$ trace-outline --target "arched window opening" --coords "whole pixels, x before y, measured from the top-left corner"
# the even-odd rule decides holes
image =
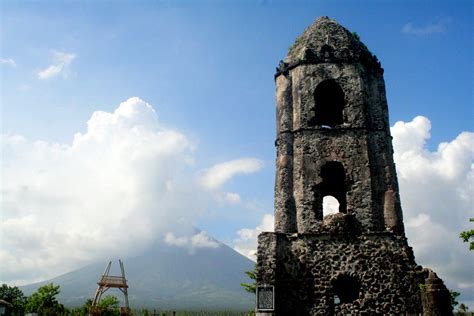
[[[330,79],[322,82],[316,87],[314,94],[314,109],[312,112],[314,116],[310,119],[309,124],[311,126],[316,126],[314,125],[332,127],[343,123],[344,94],[343,91],[339,85],[335,80]]]
[[[354,277],[344,274],[338,277],[333,283],[334,303],[336,305],[347,303],[350,303],[354,301],[359,297],[360,285],[358,280]]]
[[[339,208],[340,204],[338,200],[334,197],[330,195],[328,195],[323,197],[323,217],[325,217],[327,215],[339,213]]]
[[[321,173],[320,173],[322,180],[321,189],[323,197],[330,196],[337,200],[339,204],[339,211],[345,213],[347,205],[346,198],[345,172],[343,165],[339,162],[332,161],[326,163],[321,169]],[[323,217],[324,215],[324,197],[323,199]]]

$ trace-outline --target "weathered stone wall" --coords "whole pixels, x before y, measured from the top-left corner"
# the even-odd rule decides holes
[[[320,175],[321,166],[330,161],[337,161],[342,163],[347,173],[347,211],[354,212],[362,227],[369,231],[388,229],[395,232],[403,232],[403,226],[396,174],[388,120],[388,113],[383,78],[380,71],[365,71],[361,64],[336,63],[330,64],[302,65],[276,77],[277,131],[277,167],[275,189],[275,230],[281,232],[316,232],[322,218],[322,198],[314,188],[321,182]],[[317,108],[315,104],[314,92],[319,83],[329,79],[336,80],[344,94],[343,124],[330,128],[319,126],[312,126],[310,122],[316,114]]]
[[[257,261],[257,285],[275,285],[275,315],[395,314],[450,315],[452,310],[449,300],[449,292],[439,278],[416,265],[412,251],[405,238],[398,184],[394,161],[383,72],[379,62],[356,36],[329,18],[323,17],[307,28],[291,48],[286,59],[280,63],[275,76],[276,90],[277,149],[275,187],[275,233],[262,233],[259,237]],[[322,203],[324,195],[333,195],[341,203],[341,213],[323,217]]]
[[[449,291],[444,284],[444,282],[439,278],[435,272],[430,269],[424,269],[426,277],[424,285],[420,287],[421,289],[421,294],[423,309],[423,316],[435,316],[452,315],[453,308],[451,305],[451,296]]]
[[[339,313],[356,314],[361,312],[382,314],[421,313],[421,305],[419,285],[424,283],[421,268],[416,266],[411,249],[404,238],[390,233],[367,234],[356,237],[345,235],[335,236],[329,233],[303,234],[262,233],[259,237],[259,253],[267,252],[273,254],[272,260],[259,260],[257,268],[258,284],[275,284],[275,291],[277,315],[331,315]],[[360,287],[356,298],[353,302],[336,305],[334,301],[334,282],[340,275],[348,275],[358,280]]]
[[[293,130],[297,130],[303,128],[310,128],[309,123],[315,114],[315,107],[314,92],[319,83],[329,79],[335,80],[343,90],[345,99],[345,104],[343,112],[344,118],[344,127],[363,128],[367,127],[364,113],[365,93],[362,86],[363,82],[361,78],[364,74],[359,64],[317,64],[313,65],[302,65],[290,70],[289,75],[292,80],[293,116]]]
[[[328,161],[337,161],[342,163],[346,172],[345,186],[347,190],[346,198],[348,212],[353,212],[363,226],[369,229],[371,225],[372,198],[371,194],[371,182],[369,164],[367,153],[367,135],[361,130],[348,130],[343,133],[332,129],[320,129],[322,130],[309,132],[303,131],[295,134],[294,147],[294,194],[296,206],[298,230],[299,233],[316,232],[323,218],[322,202],[323,196],[317,188],[322,181],[320,170]]]

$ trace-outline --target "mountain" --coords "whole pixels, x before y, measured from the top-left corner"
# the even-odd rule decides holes
[[[152,309],[223,310],[251,310],[254,305],[254,296],[244,291],[239,283],[250,282],[244,272],[253,269],[255,263],[220,242],[218,248],[199,248],[191,252],[187,249],[168,245],[159,241],[142,254],[131,258],[123,258],[126,276],[129,287],[129,300],[131,309],[145,307]],[[61,286],[61,292],[58,297],[59,301],[67,306],[75,306],[82,305],[88,299],[93,297],[97,288],[97,283],[108,262],[99,262],[43,282],[22,286],[25,295],[29,295],[37,290],[42,285],[52,282]],[[120,275],[117,271],[119,265],[117,260],[112,262],[111,275]],[[117,289],[112,289],[103,295],[112,294],[122,300],[123,296]]]

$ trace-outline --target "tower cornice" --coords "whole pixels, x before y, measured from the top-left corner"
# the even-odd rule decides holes
[[[360,63],[364,65],[367,70],[379,71],[383,73],[383,69],[380,64],[376,56],[371,53],[365,45],[361,42],[357,33],[349,31],[334,20],[327,17],[320,17],[301,34],[290,48],[286,58],[280,62],[276,70],[275,78],[281,74],[286,74],[292,69],[302,65],[306,65],[326,63]]]

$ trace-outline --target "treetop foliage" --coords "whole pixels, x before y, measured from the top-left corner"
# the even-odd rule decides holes
[[[254,270],[245,272],[250,279],[254,281],[250,283],[242,283],[240,284],[247,292],[255,294],[256,292],[256,265],[254,269]]]
[[[30,296],[26,304],[25,308],[26,312],[31,313],[37,313],[43,315],[60,315],[64,313],[65,307],[57,301],[56,297],[60,292],[60,286],[50,283],[41,287],[34,293]]]
[[[15,286],[11,287],[6,284],[2,284],[0,288],[0,299],[4,300],[13,305],[7,315],[9,314],[16,315],[22,315],[27,299],[24,294],[19,288]]]
[[[474,229],[472,229],[470,230],[461,232],[460,234],[460,238],[465,242],[469,242],[470,239],[469,251],[470,250],[474,250]],[[470,222],[474,222],[474,218],[470,218]]]

